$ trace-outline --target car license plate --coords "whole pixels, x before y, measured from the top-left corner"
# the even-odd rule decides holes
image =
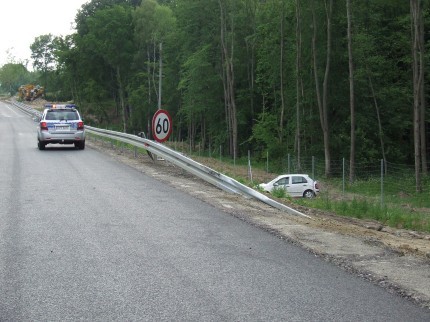
[[[55,127],[56,131],[70,131],[70,126],[57,126]]]

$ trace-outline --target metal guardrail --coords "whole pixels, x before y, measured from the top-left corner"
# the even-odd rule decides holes
[[[182,154],[152,140],[145,139],[135,135],[92,127],[85,125],[86,132],[100,136],[116,140],[139,147],[143,148],[155,155],[159,156],[181,168],[227,192],[239,194],[249,198],[253,198],[265,203],[273,207],[291,214],[310,218],[312,218],[296,210],[276,201],[257,191],[244,185],[232,178],[218,172],[187,157]],[[14,101],[10,102],[30,115],[40,117],[41,113],[34,109],[24,104]]]
[[[42,113],[41,113],[35,109],[23,103],[22,103],[14,100],[9,102],[11,103],[19,108],[27,114],[31,115],[29,116],[34,116],[41,117],[42,115]]]

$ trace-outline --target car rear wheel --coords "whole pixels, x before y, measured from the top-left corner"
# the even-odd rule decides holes
[[[38,146],[39,150],[45,150],[45,144],[43,143],[39,140],[38,141]]]
[[[315,193],[311,190],[307,190],[303,193],[303,197],[306,198],[313,198],[315,197]]]

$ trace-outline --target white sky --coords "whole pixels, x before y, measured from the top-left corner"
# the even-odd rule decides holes
[[[30,61],[31,53],[30,46],[36,37],[50,33],[55,36],[63,36],[73,33],[74,20],[78,10],[85,3],[91,0],[2,0],[0,6],[0,67],[8,62],[8,49],[16,61],[26,60]],[[32,63],[30,62],[27,68],[32,69]]]

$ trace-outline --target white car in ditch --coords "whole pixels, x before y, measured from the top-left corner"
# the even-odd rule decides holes
[[[306,174],[285,174],[277,177],[271,181],[267,183],[258,184],[258,188],[267,192],[272,193],[276,189],[284,189],[289,196],[293,197],[297,197],[312,198],[318,195],[319,191],[319,183],[311,178]]]

